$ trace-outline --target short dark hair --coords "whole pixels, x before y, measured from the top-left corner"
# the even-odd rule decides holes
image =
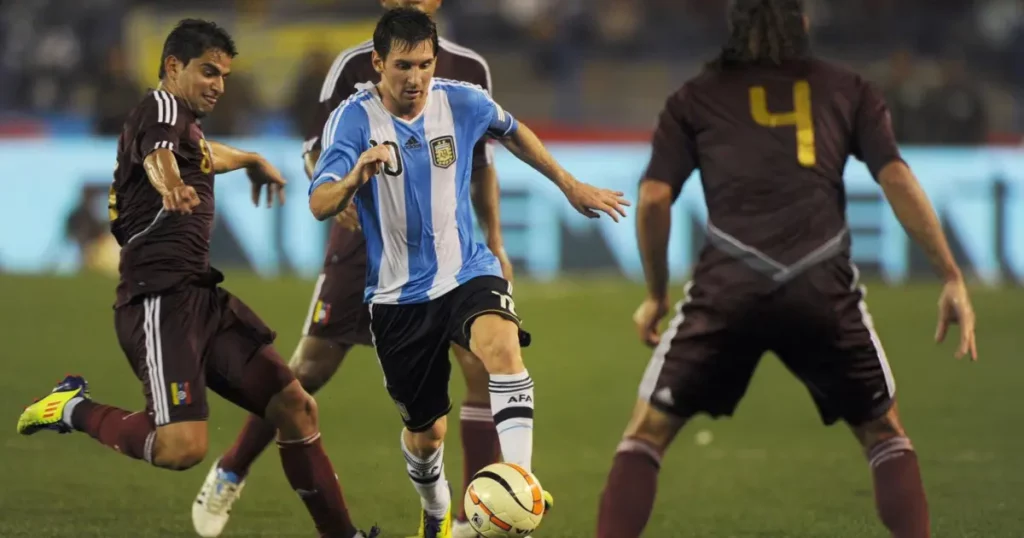
[[[430,16],[416,9],[410,8],[397,8],[386,12],[379,20],[373,35],[373,41],[374,49],[381,58],[386,58],[395,43],[404,50],[409,50],[421,42],[431,40],[435,57],[438,52],[439,40],[436,25]]]
[[[803,0],[733,0],[729,11],[730,37],[720,54],[710,65],[720,68],[750,64],[780,65],[787,61],[804,58],[809,54],[809,37],[804,22],[804,9]]]
[[[201,56],[210,49],[219,49],[233,58],[238,54],[235,44],[229,33],[214,22],[197,19],[182,19],[169,34],[165,41],[161,58],[159,72],[159,78],[163,79],[166,74],[165,67],[166,59],[171,56],[175,57],[186,65],[192,60]]]

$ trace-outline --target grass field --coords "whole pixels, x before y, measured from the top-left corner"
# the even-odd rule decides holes
[[[96,399],[132,409],[142,406],[141,389],[118,348],[112,326],[113,282],[102,278],[32,278],[0,276],[0,325],[4,336],[0,364],[0,406],[8,423],[0,435],[0,537],[190,537],[190,505],[208,468],[206,464],[181,474],[158,470],[120,456],[83,435],[18,437],[14,424],[22,406],[46,392],[66,371],[86,374]],[[1021,538],[1024,534],[1024,402],[1021,391],[1024,363],[1013,347],[1024,343],[1024,289],[976,290],[981,362],[973,364],[952,359],[952,345],[933,345],[935,285],[894,289],[872,286],[869,303],[896,376],[903,418],[917,447],[930,497],[936,537]],[[766,356],[736,417],[727,421],[698,420],[686,429],[664,463],[656,512],[646,535],[654,537],[884,537],[874,517],[869,469],[845,427],[821,428],[808,395],[773,358]],[[585,281],[554,285],[518,284],[517,307],[536,337],[525,358],[537,385],[536,473],[559,502],[537,537],[568,538],[593,536],[597,500],[649,354],[636,340],[628,319],[643,290],[615,281]],[[399,417],[386,395],[372,350],[359,349],[319,397],[324,440],[341,478],[352,513],[364,527],[378,521],[389,538],[402,537],[414,530],[418,502],[406,476],[398,445]],[[224,537],[307,537],[315,535],[299,499],[288,487],[273,450],[257,463]],[[297,339],[313,283],[299,280],[264,281],[232,274],[226,287],[242,297],[279,332],[278,347],[288,357]],[[210,459],[227,447],[239,427],[243,414],[212,395]],[[447,454],[448,478],[458,484],[462,467],[454,421]],[[714,433],[711,444],[698,446],[693,437],[702,428]],[[462,393],[458,377],[452,390]]]

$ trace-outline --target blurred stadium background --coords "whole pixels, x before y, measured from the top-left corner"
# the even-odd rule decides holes
[[[367,39],[380,9],[375,0],[0,0],[0,281],[0,403],[11,423],[0,437],[0,536],[192,536],[188,510],[206,467],[175,475],[123,460],[80,436],[22,439],[13,434],[17,411],[67,370],[88,374],[96,396],[124,407],[139,407],[143,399],[117,346],[110,321],[118,250],[107,230],[106,198],[121,121],[147,87],[154,87],[162,40],[178,18],[211,17],[232,31],[241,52],[224,98],[204,125],[206,135],[266,154],[290,179],[288,205],[274,210],[252,208],[245,179],[234,173],[218,180],[218,224],[213,242],[214,263],[229,272],[227,284],[278,329],[281,354],[292,353],[321,261],[327,229],[307,213],[299,127],[311,119],[324,77],[338,51]],[[846,172],[855,260],[871,281],[870,305],[898,380],[902,413],[920,451],[938,536],[1024,537],[1024,438],[1016,428],[1024,419],[1017,381],[1024,373],[1018,359],[1024,306],[1024,105],[1024,2],[1016,0],[807,0],[817,52],[855,68],[885,89],[905,154],[935,203],[978,298],[980,364],[972,366],[951,360],[952,347],[930,344],[937,287],[923,258],[904,235],[863,166],[852,161]],[[538,386],[537,473],[559,500],[540,537],[591,537],[598,495],[648,354],[636,341],[628,318],[643,293],[633,225],[581,220],[533,171],[499,150],[504,233],[517,270],[517,305],[536,337],[526,357]],[[443,35],[484,55],[491,65],[496,100],[538,131],[566,167],[583,180],[632,192],[648,156],[647,140],[662,102],[716,50],[725,33],[724,0],[446,0],[439,16]],[[870,477],[850,435],[840,427],[821,430],[807,394],[773,360],[766,360],[736,418],[718,423],[700,420],[686,432],[668,460],[651,536],[820,537],[882,536],[871,510]],[[357,518],[385,525],[386,536],[400,537],[415,529],[415,497],[403,474],[395,437],[400,423],[382,387],[372,349],[355,352],[335,383],[319,394],[325,439]],[[312,530],[270,453],[257,467],[226,536],[310,536]],[[694,177],[675,207],[672,276],[682,280],[702,243],[702,190]],[[242,415],[215,399],[211,427],[211,456],[226,448]],[[449,478],[459,482],[459,450],[448,450]],[[702,428],[714,433],[710,445],[691,442]],[[449,447],[458,446],[454,420]]]

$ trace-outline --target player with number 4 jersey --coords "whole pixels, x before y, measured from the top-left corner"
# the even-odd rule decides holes
[[[928,512],[916,456],[897,414],[894,376],[864,301],[864,292],[850,256],[851,237],[845,218],[844,168],[850,155],[862,160],[881,186],[900,222],[929,255],[946,282],[940,301],[939,339],[951,322],[963,323],[958,355],[974,355],[974,316],[964,283],[930,204],[902,157],[894,139],[887,107],[878,90],[853,72],[813,57],[808,46],[808,23],[801,0],[735,0],[730,13],[732,35],[720,56],[667,100],[654,137],[652,156],[639,190],[638,235],[649,295],[633,315],[640,338],[656,349],[640,385],[638,405],[617,453],[601,502],[597,534],[598,538],[637,538],[650,517],[661,458],[680,429],[695,415],[730,416],[736,409],[764,352],[771,351],[806,385],[825,425],[842,420],[853,429],[868,459],[875,483],[876,504],[882,522],[897,538],[925,538],[930,534]],[[708,210],[707,241],[667,331],[659,335],[658,325],[668,311],[668,245],[672,206],[687,179],[699,168]]]
[[[532,470],[534,384],[522,361],[521,343],[525,343],[509,285],[493,252],[473,238],[469,189],[472,149],[483,136],[490,136],[553,181],[582,214],[596,218],[599,210],[617,220],[628,204],[620,194],[578,182],[556,162],[532,132],[494,102],[486,91],[475,85],[433,78],[438,50],[437,30],[430,17],[415,9],[395,9],[382,16],[374,33],[373,65],[382,82],[347,99],[329,118],[322,136],[323,151],[314,171],[309,202],[312,213],[320,220],[332,218],[354,202],[366,240],[368,263],[365,292],[371,320],[370,326],[387,389],[405,423],[401,440],[408,474],[421,498],[420,538],[451,538],[451,496],[444,473],[443,450],[447,414],[450,410],[448,346],[453,342],[473,352],[490,374],[491,407],[504,461]]]

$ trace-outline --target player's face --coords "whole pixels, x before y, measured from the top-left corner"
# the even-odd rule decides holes
[[[432,16],[441,6],[443,0],[381,0],[381,4],[385,9],[408,8],[416,8]]]
[[[428,40],[418,43],[411,47],[403,43],[395,43],[386,58],[380,58],[375,51],[373,57],[375,69],[381,74],[382,88],[402,109],[414,107],[425,100],[430,83],[436,68],[436,58],[432,42]]]
[[[176,83],[179,90],[198,116],[202,117],[212,111],[218,100],[225,91],[225,82],[231,71],[232,57],[220,49],[209,49],[201,56],[193,59],[186,65],[181,65],[179,61],[174,69],[169,69],[168,74]]]

